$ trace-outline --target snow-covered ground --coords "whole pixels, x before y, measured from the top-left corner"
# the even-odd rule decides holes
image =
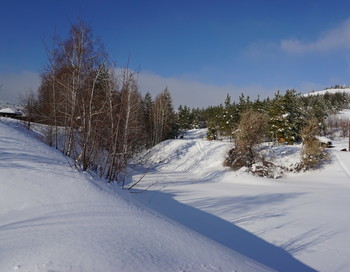
[[[182,139],[170,140],[159,144],[143,156],[142,161],[150,164],[134,167],[132,178],[136,182],[146,170],[146,176],[130,191],[122,190],[115,184],[108,185],[72,168],[62,154],[36,140],[36,134],[28,131],[19,123],[0,118],[0,271],[221,271],[350,271],[350,217],[348,211],[350,204],[350,153],[337,151],[348,146],[347,140],[334,141],[335,148],[329,150],[332,160],[317,171],[295,174],[274,180],[256,177],[242,171],[232,172],[222,166],[223,158],[232,143],[205,140],[205,130],[191,130]],[[299,146],[266,147],[266,152],[284,165],[290,165],[298,161]]]
[[[108,185],[101,181],[97,181],[87,174],[70,168],[68,162],[60,153],[40,142],[20,124],[0,118],[0,272],[15,271],[38,272],[71,271],[201,271],[272,271],[270,269],[222,244],[166,217],[133,200],[133,195],[121,190],[115,185]]]
[[[186,135],[184,139],[172,140],[161,143],[146,154],[144,159],[153,164],[146,169],[136,168],[133,178],[136,182],[141,175],[135,173],[147,171],[147,175],[133,189],[142,191],[152,185],[145,193],[133,194],[135,198],[163,214],[200,233],[244,255],[278,271],[350,271],[350,218],[348,210],[350,206],[350,153],[338,151],[348,145],[347,139],[333,142],[336,148],[328,150],[331,160],[320,169],[304,173],[290,174],[283,178],[272,180],[253,176],[244,172],[232,172],[222,166],[222,161],[231,144],[226,142],[211,142],[204,139],[205,131],[195,130]],[[274,155],[275,159],[286,165],[290,165],[298,161],[300,147],[296,146],[271,147],[269,152]]]
[[[346,120],[350,120],[350,110],[348,109],[344,109],[340,111],[339,111],[335,116],[341,119]]]
[[[339,93],[337,92],[344,93],[342,92],[349,93],[350,93],[350,88],[341,88],[343,89],[337,88],[331,88],[327,89],[319,91],[314,91],[303,95],[309,96],[307,95],[323,95],[327,93],[332,94]]]

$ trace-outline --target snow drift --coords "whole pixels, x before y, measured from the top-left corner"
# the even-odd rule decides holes
[[[94,181],[91,176],[72,169],[62,154],[39,142],[29,135],[27,131],[13,128],[14,123],[4,124],[0,119],[0,271],[102,271],[272,271],[266,267],[153,211],[134,202],[130,197],[115,186]]]

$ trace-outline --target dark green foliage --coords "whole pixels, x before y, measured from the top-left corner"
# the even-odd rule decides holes
[[[173,107],[173,103],[171,94],[167,87],[165,88],[162,94],[163,98],[164,108],[164,131],[162,141],[168,139],[173,139],[177,137],[179,133],[179,128],[176,115]]]
[[[305,121],[305,116],[302,108],[301,95],[297,94],[295,90],[287,90],[284,96],[279,91],[275,94],[275,98],[271,102],[269,109],[270,122],[270,132],[274,139],[276,139],[281,142],[286,142],[290,144],[300,140],[300,130],[303,126]]]
[[[205,111],[198,108],[191,108],[185,105],[185,106],[180,105],[178,109],[177,116],[178,123],[180,131],[181,130],[185,130],[198,128],[202,128],[206,126],[206,123],[205,118],[203,112]]]
[[[222,115],[223,111],[223,107],[224,106],[221,105],[217,106],[211,106],[206,109],[204,113],[205,117],[207,121],[208,133],[208,139],[213,140],[214,140],[218,139],[222,121],[221,120]]]
[[[218,134],[217,129],[213,127],[209,127],[208,130],[207,135],[207,139],[210,140],[217,140],[218,138]]]
[[[145,132],[146,136],[146,147],[148,148],[152,147],[153,143],[153,131],[154,127],[153,118],[153,114],[154,102],[150,93],[148,91],[142,101],[142,107],[144,119]]]

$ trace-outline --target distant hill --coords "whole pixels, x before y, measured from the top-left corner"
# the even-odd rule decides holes
[[[340,93],[346,92],[344,93],[349,93],[350,95],[350,87],[343,87],[341,88],[331,88],[319,91],[315,91],[305,94],[305,96],[312,95],[323,95],[327,93],[332,94],[341,92]]]

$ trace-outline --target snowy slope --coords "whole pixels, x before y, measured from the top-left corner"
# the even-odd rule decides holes
[[[347,140],[335,142],[335,149],[329,150],[332,161],[320,170],[297,174],[276,180],[272,180],[255,177],[243,172],[232,172],[222,166],[224,155],[230,147],[230,143],[205,141],[205,139],[192,137],[197,131],[191,131],[191,134],[181,139],[164,142],[146,154],[149,162],[153,162],[153,166],[146,170],[147,174],[139,184],[135,186],[135,190],[142,190],[153,184],[146,192],[134,195],[135,198],[194,230],[222,244],[278,271],[350,271],[350,217],[348,211],[350,204],[350,153],[337,151],[347,146]],[[289,148],[283,147],[272,151],[280,162],[288,163],[297,161],[299,154],[297,145]],[[134,180],[138,180],[141,175],[135,173]]]
[[[332,94],[334,94],[338,92],[343,93],[343,92],[348,93],[350,93],[350,88],[345,88],[341,89],[329,88],[331,89],[327,89],[319,91],[314,91],[310,93],[304,94],[305,96],[312,95],[323,95],[327,93]]]
[[[36,140],[24,130],[20,130],[3,123],[0,118],[0,271],[75,271],[191,271],[272,271],[258,263],[161,215],[147,208],[134,203],[130,196],[115,186],[93,181],[91,177],[70,168],[61,154]]]

